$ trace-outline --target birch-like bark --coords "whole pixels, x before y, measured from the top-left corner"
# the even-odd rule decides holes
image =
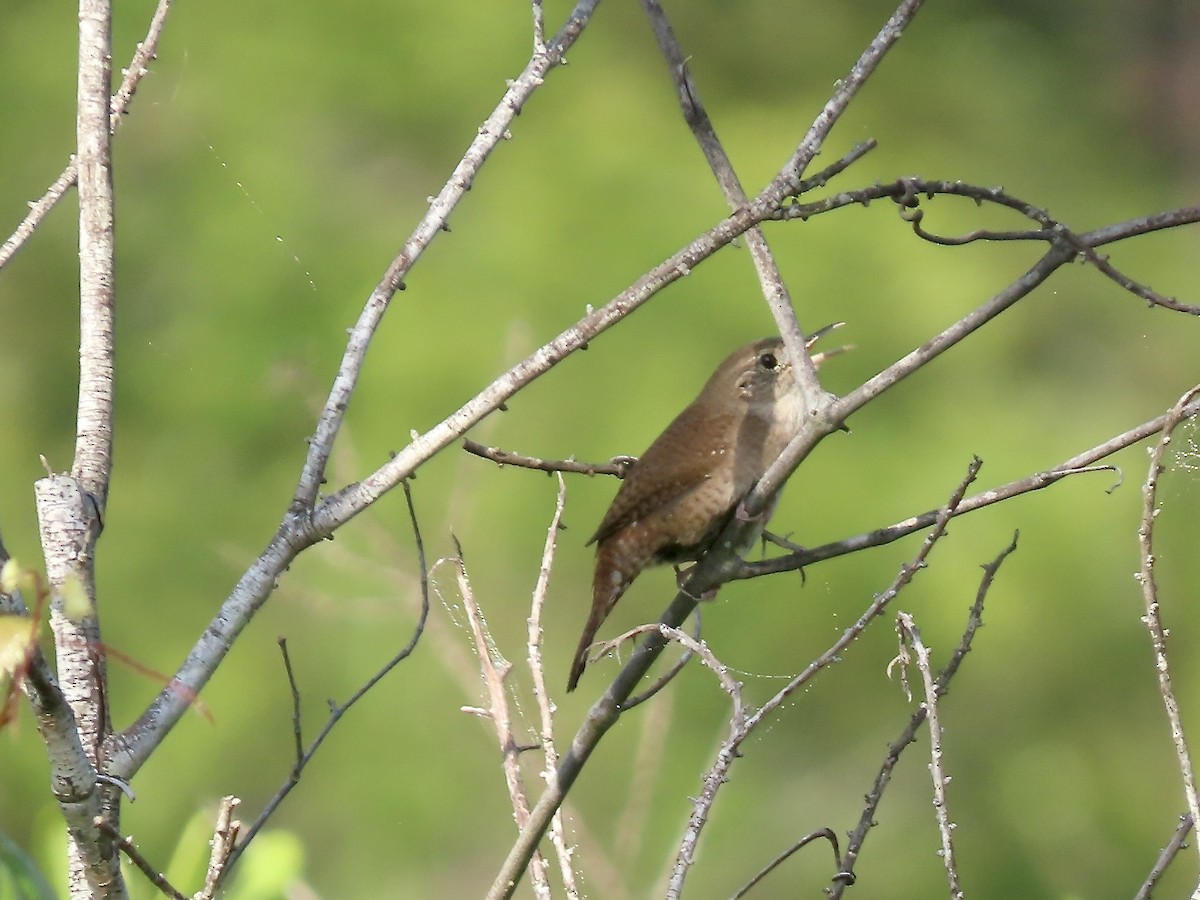
[[[110,729],[104,659],[95,602],[94,550],[102,525],[112,460],[113,344],[113,205],[110,129],[111,59],[111,9],[109,0],[80,0],[76,154],[80,203],[79,232],[80,278],[80,375],[75,454],[71,474],[51,475],[37,482],[36,495],[42,545],[52,595],[50,620],[55,639],[59,683],[91,770],[81,769],[77,755],[53,761],[52,780],[68,829],[68,884],[71,898],[124,898],[126,894],[116,846],[95,827],[99,817],[117,829],[119,794],[96,777],[104,769],[103,747]]]

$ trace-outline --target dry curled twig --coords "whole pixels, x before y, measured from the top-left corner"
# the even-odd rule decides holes
[[[839,846],[836,834],[830,828],[823,828],[808,834],[801,838],[777,856],[750,879],[737,891],[732,895],[731,900],[739,900],[747,894],[779,866],[797,852],[816,840],[823,839],[827,841],[833,851],[835,867],[840,867],[840,857]],[[854,878],[850,875],[850,884]]]
[[[1184,207],[1131,221],[1125,227],[1115,226],[1079,234],[1035,205],[1009,194],[1000,187],[989,187],[961,182],[910,177],[883,184],[843,192],[821,200],[802,203],[798,201],[782,206],[775,214],[776,219],[806,219],[851,205],[868,205],[872,200],[886,198],[896,202],[900,217],[911,224],[914,234],[926,241],[944,246],[960,246],[979,241],[1018,241],[1065,242],[1082,258],[1123,289],[1154,305],[1191,315],[1200,315],[1200,305],[1187,303],[1156,291],[1126,275],[1114,266],[1109,258],[1097,252],[1098,246],[1138,234],[1200,221],[1200,206]],[[979,228],[958,236],[940,235],[927,230],[923,224],[927,212],[919,206],[921,196],[932,198],[939,195],[968,197],[979,204],[990,203],[1010,209],[1034,221],[1037,227],[1032,229],[998,230]]]

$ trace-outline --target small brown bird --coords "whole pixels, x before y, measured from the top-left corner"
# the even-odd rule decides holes
[[[629,470],[605,517],[588,544],[597,543],[592,606],[571,667],[567,691],[575,688],[587,662],[587,654],[598,629],[635,578],[648,566],[697,560],[717,538],[738,505],[799,430],[805,407],[779,337],[758,340],[735,351],[718,367],[696,399],[680,413]],[[808,341],[808,346],[834,326],[822,329]],[[814,364],[818,364],[834,352],[814,355]]]

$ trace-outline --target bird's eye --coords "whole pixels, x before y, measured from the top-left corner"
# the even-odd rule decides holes
[[[765,352],[759,356],[759,363],[762,368],[768,370],[774,370],[779,363],[775,354],[769,352]]]

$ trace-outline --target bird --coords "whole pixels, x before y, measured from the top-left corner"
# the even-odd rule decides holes
[[[629,468],[619,490],[588,545],[597,545],[591,609],[571,665],[567,690],[574,691],[587,663],[587,656],[596,633],[635,578],[648,566],[696,561],[711,546],[741,502],[798,431],[806,408],[780,337],[768,337],[749,343],[730,354],[717,368],[698,395]],[[821,329],[806,342],[806,348],[840,323]],[[815,365],[844,348],[812,356]]]

